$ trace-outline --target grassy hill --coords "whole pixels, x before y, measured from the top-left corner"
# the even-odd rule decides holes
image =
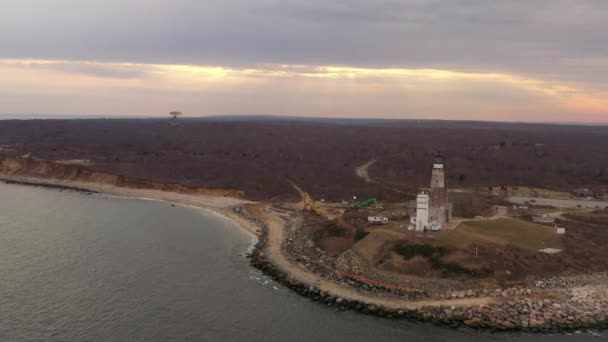
[[[547,248],[563,248],[561,236],[555,234],[553,228],[539,225],[519,220],[507,218],[502,219],[475,221],[469,221],[461,223],[457,229],[443,234],[437,239],[443,244],[458,248],[464,248],[469,245],[475,243],[494,243],[504,245],[510,244],[524,249],[535,250]]]

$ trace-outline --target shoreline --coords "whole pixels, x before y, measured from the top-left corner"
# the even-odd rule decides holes
[[[608,315],[597,321],[578,320],[574,325],[541,320],[539,324],[524,324],[520,321],[506,316],[514,316],[510,314],[495,320],[492,312],[496,310],[500,311],[511,312],[514,306],[513,302],[495,297],[467,298],[457,298],[449,300],[430,300],[414,301],[364,293],[350,286],[325,279],[323,275],[301,269],[289,262],[282,251],[283,232],[286,222],[276,213],[272,213],[268,204],[237,199],[207,195],[191,195],[155,190],[122,188],[103,184],[28,177],[19,177],[2,175],[0,181],[11,184],[45,187],[52,189],[77,191],[87,194],[105,194],[122,197],[162,201],[170,203],[189,206],[210,212],[236,225],[244,231],[257,237],[257,241],[248,254],[250,264],[278,282],[305,297],[341,311],[350,310],[382,317],[406,319],[416,321],[429,322],[455,328],[462,327],[499,331],[547,332],[563,332],[586,328],[608,329]],[[545,300],[544,302],[529,304],[534,308],[552,310],[561,308],[559,303]],[[249,204],[258,213],[252,214],[243,208]]]
[[[159,191],[167,195],[167,197],[149,196],[158,190],[140,189],[132,189],[86,182],[63,181],[61,180],[29,177],[20,177],[1,175],[0,182],[11,185],[17,185],[30,186],[63,191],[73,191],[87,195],[100,194],[122,198],[164,202],[176,205],[180,205],[204,211],[230,222],[246,233],[256,235],[256,230],[251,225],[244,222],[226,208],[233,205],[237,205],[245,203],[255,203],[250,201],[209,195],[187,195],[171,192]],[[200,203],[195,203],[191,200],[195,198],[202,198],[207,201]],[[178,198],[169,198],[171,194],[185,198],[183,201]],[[219,199],[215,203],[213,199]],[[223,203],[226,199],[228,203]]]

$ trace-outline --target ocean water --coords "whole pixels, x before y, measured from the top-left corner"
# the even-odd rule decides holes
[[[252,269],[243,255],[251,243],[251,237],[229,221],[203,210],[161,202],[92,195],[0,183],[0,341],[349,341],[570,341],[599,340],[590,333],[557,335],[495,334],[453,330],[428,324],[382,319],[351,312],[338,312],[294,294]]]

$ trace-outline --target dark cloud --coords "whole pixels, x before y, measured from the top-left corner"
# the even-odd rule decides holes
[[[608,0],[520,0],[500,1],[478,0],[309,0],[305,1],[275,0],[157,0],[58,0],[50,1],[28,0],[4,0],[0,14],[0,58],[29,58],[114,61],[246,66],[265,64],[342,65],[373,67],[436,68],[475,71],[492,71],[534,74],[569,80],[601,82],[607,77],[606,68],[572,61],[608,60]]]

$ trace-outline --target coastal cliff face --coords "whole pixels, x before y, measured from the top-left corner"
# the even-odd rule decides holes
[[[34,158],[29,158],[9,157],[0,155],[0,175],[41,178],[68,181],[87,182],[114,186],[126,188],[158,190],[190,194],[210,195],[227,197],[240,198],[244,196],[244,192],[239,190],[189,187],[173,183],[164,183],[140,179],[131,178],[98,171],[93,171],[82,165],[66,164]]]

